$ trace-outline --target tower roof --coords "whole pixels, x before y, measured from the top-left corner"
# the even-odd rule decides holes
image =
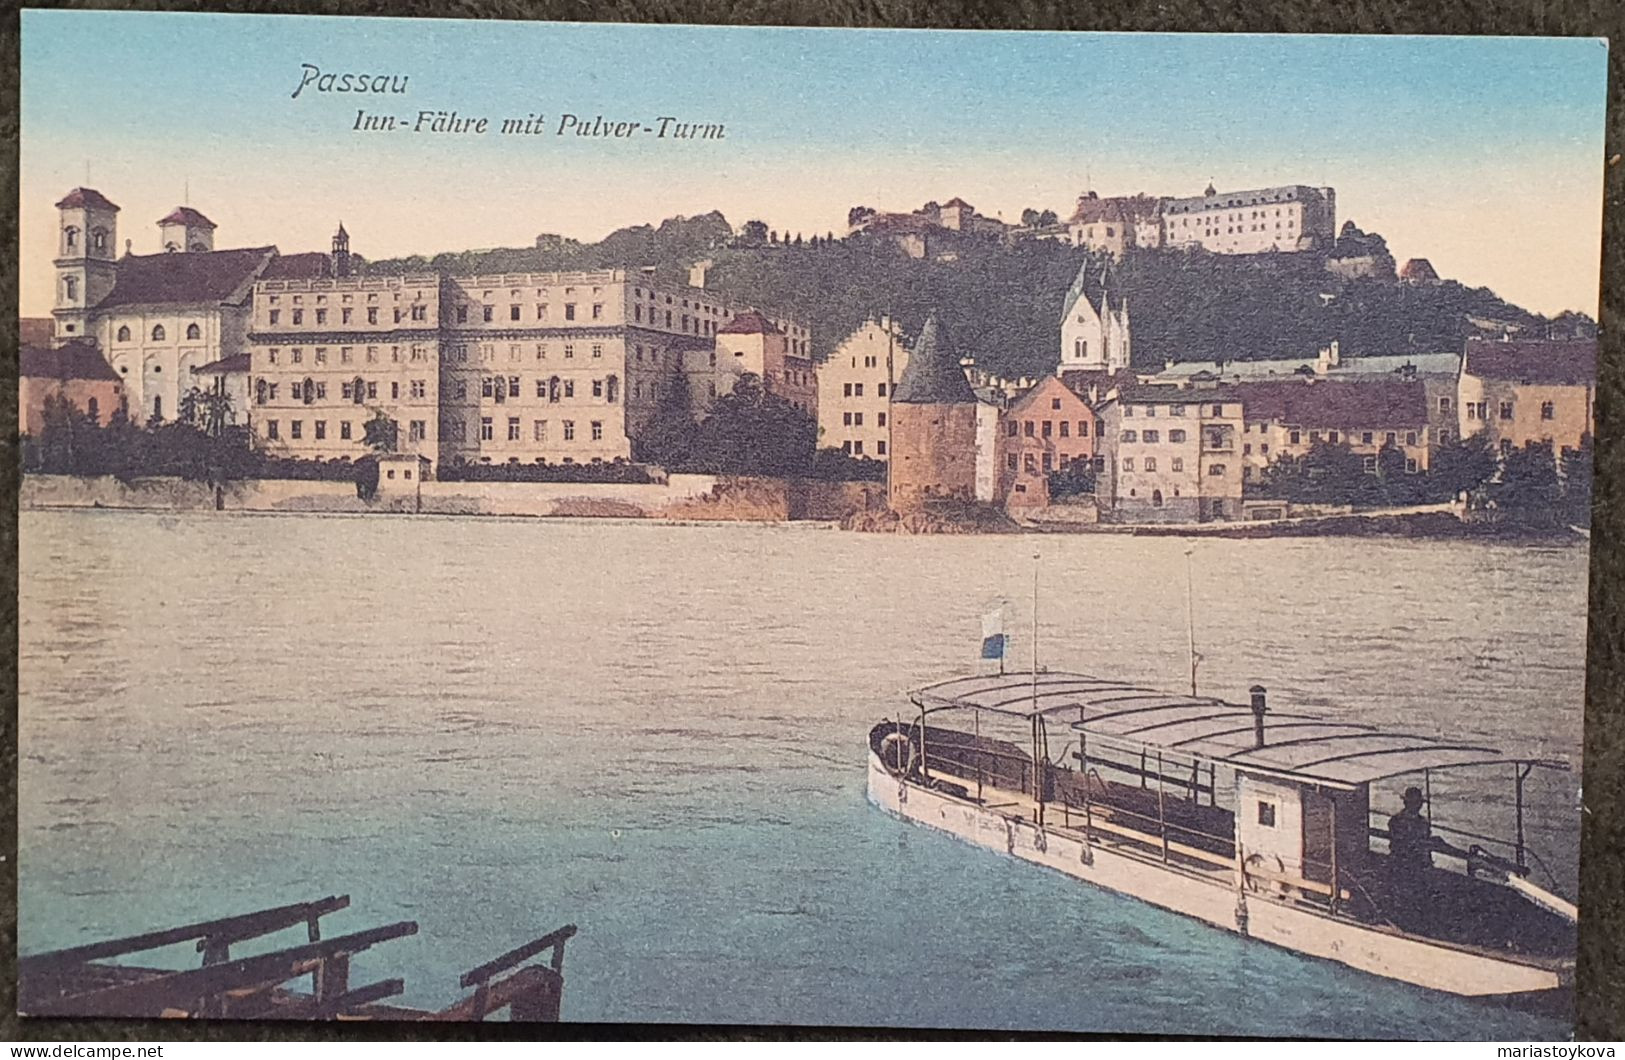
[[[748,310],[735,315],[731,321],[717,330],[717,334],[782,334],[781,330],[756,310]]]
[[[928,318],[914,346],[902,376],[892,395],[892,402],[912,404],[975,404],[976,397],[957,359],[938,336],[938,326],[934,312]]]
[[[347,238],[348,234],[342,222],[340,220],[335,236],[341,238]]]
[[[158,222],[159,226],[180,225],[196,227],[200,226],[212,229],[217,227],[213,222],[196,210],[187,206],[180,206]]]
[[[56,205],[58,209],[73,208],[88,208],[108,210],[116,212],[120,209],[97,190],[80,187],[72,190],[60,201]]]

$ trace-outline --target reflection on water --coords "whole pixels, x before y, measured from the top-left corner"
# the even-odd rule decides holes
[[[1041,554],[1041,662],[1179,689],[1186,680],[1184,541],[1120,536],[901,538],[795,528],[356,517],[26,512],[21,516],[21,948],[25,952],[338,892],[355,898],[332,930],[414,917],[422,932],[358,958],[358,975],[407,977],[409,1003],[446,1002],[463,970],[562,921],[579,922],[564,1009],[570,1019],[977,1026],[1392,1037],[1553,1037],[1562,1026],[1419,991],[1254,944],[885,817],[863,801],[865,733],[910,687],[972,669],[982,611],[1007,598],[1016,657],[1028,658],[1033,552]],[[1194,596],[1202,691],[1242,700],[1250,683],[1266,683],[1273,708],[1348,713],[1370,722],[1480,740],[1578,762],[1581,729],[1586,550],[1347,540],[1213,541],[1195,544]],[[1569,895],[1576,885],[1578,775],[1532,777],[1530,833]],[[1506,833],[1510,777],[1435,776],[1442,821]]]

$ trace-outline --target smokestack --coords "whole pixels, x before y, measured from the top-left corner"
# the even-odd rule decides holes
[[[1265,746],[1264,725],[1264,717],[1267,711],[1266,702],[1266,688],[1260,685],[1254,685],[1249,689],[1251,698],[1251,707],[1254,717],[1255,747],[1260,749]]]

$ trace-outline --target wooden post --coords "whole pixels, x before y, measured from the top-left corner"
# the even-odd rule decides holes
[[[973,719],[976,750],[976,762],[977,798],[978,802],[983,801],[983,783],[984,771],[982,750],[979,735],[980,727],[979,723],[980,715],[979,709],[974,709],[973,714]]]
[[[1534,766],[1527,763],[1514,763],[1515,777],[1516,836],[1515,851],[1516,862],[1520,868],[1526,868],[1526,857],[1524,819],[1524,781]]]
[[[1165,864],[1169,861],[1169,843],[1165,815],[1165,797],[1163,775],[1163,763],[1162,754],[1159,750],[1157,756],[1158,778],[1157,801],[1159,830],[1162,848],[1162,859]]]
[[[1335,796],[1328,793],[1330,804],[1329,829],[1330,833],[1330,875],[1331,879],[1330,912],[1335,915],[1337,911],[1340,888],[1338,865],[1337,830],[1337,804]]]
[[[926,743],[926,710],[922,704],[920,714],[920,752],[922,783],[928,784],[929,778]]]
[[[1087,761],[1087,754],[1086,733],[1080,730],[1080,748],[1079,755],[1080,769],[1083,785],[1086,842],[1092,842],[1092,804],[1090,788],[1089,769]]]

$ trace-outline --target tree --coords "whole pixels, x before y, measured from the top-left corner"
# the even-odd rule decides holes
[[[220,390],[204,390],[193,386],[180,399],[177,410],[180,421],[198,427],[212,437],[220,436],[232,419],[232,403],[229,395]]]
[[[886,463],[866,457],[854,457],[840,448],[824,447],[816,450],[810,470],[810,477],[827,481],[858,481],[879,482],[884,481],[886,473]]]
[[[1453,500],[1461,494],[1475,491],[1493,476],[1497,467],[1497,458],[1490,445],[1481,434],[1468,436],[1438,447],[1432,455],[1427,478],[1430,495],[1439,500]]]
[[[1521,448],[1512,450],[1503,457],[1500,472],[1488,490],[1497,507],[1526,512],[1553,512],[1561,497],[1556,460],[1550,443],[1530,441]]]
[[[769,229],[765,222],[758,220],[752,220],[744,223],[740,231],[740,241],[750,246],[760,246],[768,241]]]
[[[1565,448],[1561,458],[1561,474],[1567,519],[1582,525],[1589,525],[1593,495],[1593,448],[1591,436],[1587,434],[1582,438],[1580,447],[1576,449]]]
[[[655,464],[670,470],[685,470],[692,459],[698,432],[686,372],[678,369],[661,386],[655,409],[649,421],[634,439],[634,458],[641,462]]]
[[[1091,461],[1084,459],[1076,459],[1050,473],[1047,478],[1050,498],[1056,500],[1083,495],[1093,495],[1096,487],[1096,477]]]
[[[874,218],[877,211],[871,207],[859,205],[850,208],[847,218],[848,228],[856,228]]]
[[[808,475],[812,467],[818,427],[811,417],[765,387],[755,373],[744,373],[736,379],[732,392],[715,400],[709,415],[699,424],[692,461],[695,468],[713,473],[788,477]]]
[[[398,445],[399,425],[382,410],[377,410],[371,419],[364,424],[364,443],[375,453],[381,455],[396,452]]]

